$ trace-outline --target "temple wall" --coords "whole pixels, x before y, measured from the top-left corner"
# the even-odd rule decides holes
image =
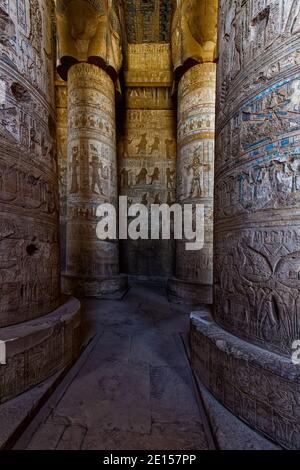
[[[120,195],[128,197],[129,204],[142,203],[146,205],[166,203],[172,205],[176,199],[175,193],[176,185],[176,113],[171,95],[171,77],[170,44],[141,44],[139,45],[129,45],[125,78],[125,86],[124,109],[120,114],[120,137],[118,147],[118,158]],[[133,276],[139,276],[153,279],[171,276],[174,268],[174,240],[127,240],[120,243],[121,263],[122,271]]]

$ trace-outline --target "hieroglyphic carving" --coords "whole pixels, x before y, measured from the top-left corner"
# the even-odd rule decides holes
[[[126,51],[125,73],[124,71],[125,82],[127,87],[143,87],[145,88],[154,87],[158,89],[165,88],[171,88],[173,79],[171,55],[171,51],[170,44],[128,44]]]
[[[252,0],[241,2],[223,0],[220,11],[220,60],[218,68],[218,102],[216,169],[216,223],[215,244],[216,300],[215,317],[218,322],[234,333],[285,355],[290,355],[292,341],[300,337],[299,302],[299,271],[300,265],[299,210],[300,110],[299,106],[300,84],[300,26],[298,16],[300,1],[264,0],[259,2]]]
[[[56,79],[56,123],[57,145],[58,170],[59,184],[60,219],[60,256],[61,268],[63,272],[66,268],[66,235],[67,213],[67,149],[68,127],[67,93],[67,86],[66,82],[62,81],[57,74]]]
[[[204,310],[200,312],[193,312],[191,318],[191,331],[190,335],[191,359],[194,370],[205,386],[209,388],[218,400],[226,406],[230,411],[284,448],[299,450],[300,446],[300,378],[299,367],[291,363],[287,358],[258,347],[227,332],[215,323],[208,312]]]
[[[216,67],[214,63],[198,64],[188,70],[181,79],[178,90],[178,123],[177,200],[181,203],[205,204],[205,247],[198,253],[185,251],[185,242],[177,242],[176,257],[176,277],[187,282],[195,282],[207,285],[212,285],[213,268],[212,264],[213,250],[213,207],[214,177],[214,140],[215,118],[215,93]]]
[[[170,42],[172,12],[177,0],[126,0],[125,5],[125,10],[126,30],[129,43],[166,43]]]
[[[54,54],[51,18],[54,3],[35,0],[29,2],[10,0],[0,0],[0,22],[2,26],[0,36],[0,78],[4,99],[0,104],[0,220],[0,327],[24,321],[50,311],[57,305],[60,296],[59,279],[57,167],[56,154],[53,73],[53,58]]]
[[[176,139],[175,116],[174,110],[150,109],[126,109],[126,121],[123,135],[119,145],[119,160],[120,194],[128,197],[130,204],[141,203],[148,205],[165,203],[170,204],[175,203],[176,178]],[[147,276],[166,276],[172,274],[173,262],[173,241],[161,241],[137,242],[129,241],[122,245],[124,265],[130,274],[138,274]]]
[[[127,195],[130,204],[141,203],[147,205],[164,203],[171,204],[175,202],[176,180],[176,115],[171,95],[171,62],[170,45],[164,44],[135,44],[129,46],[127,57],[127,70],[125,74],[126,87],[125,92],[125,104],[126,108],[123,114],[124,121],[118,147],[119,181],[120,195]],[[129,240],[121,244],[122,269],[130,274],[156,278],[170,276],[173,270],[174,245],[173,241],[164,240],[136,241]]]
[[[117,205],[117,177],[115,121],[115,94],[113,82],[106,72],[94,65],[83,63],[74,65],[70,70],[68,77],[68,117],[69,125],[68,148],[68,185],[67,208],[67,275],[79,278],[107,278],[118,274],[118,243],[99,241],[96,236],[96,227],[98,220],[96,216],[96,210],[99,204],[107,202]]]

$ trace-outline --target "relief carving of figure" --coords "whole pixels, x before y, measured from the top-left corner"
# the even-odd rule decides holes
[[[175,185],[175,173],[174,169],[173,171],[169,168],[168,167],[166,171],[167,181],[167,189],[174,189]]]
[[[72,160],[71,167],[72,173],[71,188],[70,192],[73,194],[78,193],[79,189],[78,180],[78,168],[80,164],[79,165],[78,156],[78,150],[77,148],[73,148],[72,155]]]
[[[154,139],[154,141],[150,148],[149,153],[149,155],[151,155],[155,152],[159,151],[159,147],[160,141],[159,137],[156,136]]]
[[[5,45],[9,42],[9,40],[13,38],[15,34],[15,26],[13,22],[9,16],[5,11],[0,8],[0,44]]]
[[[145,153],[147,148],[147,139],[146,134],[143,134],[139,143],[136,147],[137,149],[137,153]]]
[[[154,170],[152,175],[150,176],[151,180],[150,184],[152,185],[153,183],[158,182],[159,182],[160,175],[160,171],[158,167],[157,166]]]
[[[99,171],[102,168],[101,163],[98,156],[94,155],[92,157],[92,162],[91,160],[90,165],[92,169],[92,176],[91,191],[94,193],[99,194],[97,193],[103,194],[102,186]],[[98,188],[98,191],[95,189]]]
[[[142,168],[136,178],[136,184],[139,185],[146,185],[147,183],[147,178],[148,172],[146,168]]]

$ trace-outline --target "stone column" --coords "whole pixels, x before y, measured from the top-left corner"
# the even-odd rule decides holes
[[[60,227],[60,262],[62,271],[66,271],[66,230],[67,208],[67,141],[68,129],[67,92],[67,87],[66,82],[61,79],[56,72],[55,88],[56,102],[56,124],[57,146],[58,172],[59,187]]]
[[[58,181],[57,166],[53,58],[54,46],[51,21],[54,3],[35,0],[23,3],[1,2],[0,13],[1,32],[0,41],[0,276],[0,340],[6,343],[6,365],[0,365],[0,403],[19,394],[42,381],[70,363],[78,353],[80,345],[80,303],[74,299],[61,299],[60,290],[59,243],[58,234]]]
[[[215,293],[214,320],[198,315],[192,322],[192,355],[195,368],[215,396],[240,418],[285,447],[300,449],[300,368],[292,363],[294,342],[300,339],[300,275],[300,211],[300,150],[299,146],[300,132],[300,35],[299,2],[280,0],[263,2],[247,1],[240,7],[232,0],[223,0],[220,7],[219,30],[219,54],[217,96],[217,129],[215,197]]]
[[[203,250],[197,251],[186,251],[186,240],[176,242],[176,257],[175,278],[168,280],[168,290],[172,297],[193,303],[212,304],[213,264],[213,201],[214,179],[214,142],[216,68],[214,57],[216,38],[216,2],[195,1],[189,2],[182,0],[179,4],[174,16],[172,40],[173,60],[175,76],[179,82],[177,93],[178,108],[177,129],[177,200],[181,205],[188,204],[204,204],[205,218],[204,223],[205,237]],[[205,22],[200,18],[205,18]]]
[[[85,0],[74,0],[68,3],[62,0],[58,0],[56,9],[59,40],[59,61],[58,72],[63,79],[67,80],[68,90],[68,166],[66,258],[66,271],[64,275],[63,290],[68,293],[76,292],[81,295],[100,296],[107,294],[117,294],[126,283],[124,278],[119,276],[119,258],[118,243],[98,240],[96,234],[96,227],[99,220],[96,214],[98,206],[102,203],[112,203],[117,209],[117,177],[115,103],[115,89],[118,85],[118,73],[122,63],[121,40],[121,27],[119,15],[112,2]]]
[[[116,149],[115,114],[115,90],[113,82],[106,72],[97,66],[86,63],[79,63],[72,66],[68,74],[68,178],[67,201],[67,272],[65,278],[68,290],[78,290],[85,294],[96,295],[111,289],[117,290],[119,283],[119,278],[113,278],[119,274],[119,257],[117,241],[102,241],[97,239],[96,232],[97,219],[96,212],[98,205],[109,202],[117,207],[117,172]]]

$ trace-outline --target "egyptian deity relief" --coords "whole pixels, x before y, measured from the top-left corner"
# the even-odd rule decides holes
[[[122,63],[121,42],[122,44],[122,30],[120,18],[122,14],[119,10],[119,3],[112,0],[58,0],[56,10],[57,23],[59,42],[59,57],[62,68],[60,67],[62,73],[64,74],[63,67],[67,68],[75,62],[91,62],[104,68],[113,74],[116,79]]]
[[[221,3],[219,33],[220,37],[217,94],[218,111],[216,152],[215,231],[216,255],[215,259],[216,273],[216,305],[215,316],[218,322],[234,333],[259,343],[278,352],[289,355],[293,341],[300,337],[299,300],[300,243],[299,220],[300,180],[300,149],[299,145],[300,115],[299,101],[300,91],[300,2],[296,0],[283,0],[239,1],[225,0]]]
[[[1,280],[0,326],[21,322],[52,310],[58,304],[59,292],[58,211],[57,176],[53,72],[54,49],[53,44],[51,16],[53,9],[53,3],[37,0],[0,0],[0,81],[1,91],[0,114],[0,220],[0,282]]]
[[[174,70],[184,65],[189,59],[199,63],[206,62],[212,62],[215,60],[217,31],[216,27],[217,23],[217,0],[177,0],[177,8],[173,17],[172,30],[172,55]]]

